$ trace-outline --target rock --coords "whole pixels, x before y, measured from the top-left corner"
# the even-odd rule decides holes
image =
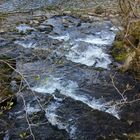
[[[53,29],[53,26],[49,25],[40,25],[37,29],[41,32],[45,32],[46,34],[50,33]]]
[[[104,10],[102,6],[98,6],[95,8],[95,12],[96,14],[100,14],[104,13],[105,10]]]
[[[0,47],[5,46],[9,43],[6,39],[2,38],[0,38]]]
[[[132,120],[127,120],[128,124],[131,126],[133,122]]]

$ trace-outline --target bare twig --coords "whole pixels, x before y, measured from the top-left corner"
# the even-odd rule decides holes
[[[114,76],[110,75],[110,76],[113,86],[122,98],[124,102],[126,102],[126,98],[124,97],[124,93],[128,90],[125,90],[122,92],[119,90],[115,84],[114,79],[116,74],[115,72]]]
[[[23,101],[24,106],[26,114],[25,112],[25,114],[26,120],[28,124],[31,136],[32,136],[33,140],[35,140],[35,136],[34,136],[30,122],[28,116],[26,103],[24,98],[23,95],[20,95]]]
[[[31,88],[31,87],[27,80],[25,78],[23,74],[17,70],[7,62],[3,60],[0,60],[0,62],[2,62],[6,64],[17,73],[18,73],[25,82],[29,88],[30,90]],[[33,91],[31,89],[32,94],[35,96],[38,103],[40,107],[43,111],[45,111],[37,97]]]
[[[25,114],[27,123],[29,127],[30,133],[33,139],[34,140],[35,140],[35,136],[34,136],[30,122],[28,116],[26,103],[23,95],[20,94],[21,97],[23,101],[23,103],[25,110],[26,113]],[[22,73],[16,70],[13,66],[9,64],[10,63],[4,60],[0,60],[0,62],[7,64],[8,66],[21,76],[21,79],[23,79],[28,87],[31,89],[30,84],[28,82],[25,78]],[[42,106],[35,94],[32,90],[31,90],[33,95],[35,96],[38,103],[40,107],[44,112],[45,110]],[[22,88],[22,81],[21,81],[18,92],[16,94],[22,93],[20,92],[27,86],[23,86]]]

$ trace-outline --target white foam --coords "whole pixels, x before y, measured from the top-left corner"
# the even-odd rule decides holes
[[[15,41],[15,44],[17,44],[25,48],[35,48],[36,47],[36,43],[31,42],[19,41]]]
[[[50,38],[55,39],[61,41],[68,41],[70,38],[69,34],[67,34],[65,35],[59,36],[55,36],[49,35]]]
[[[23,32],[24,33],[30,30],[35,30],[35,29],[25,24],[22,24],[16,27],[16,28],[19,32]]]
[[[42,93],[48,93],[53,94],[57,88],[59,90],[63,93],[65,93],[67,91],[69,93],[70,93],[76,90],[78,87],[77,83],[69,80],[70,81],[64,81],[64,80],[60,78],[56,78],[52,76],[50,76],[47,81],[42,81],[41,87],[42,87],[44,88],[40,88],[40,85],[38,88],[38,86],[35,88],[35,87],[31,89],[35,90],[36,88],[36,91]]]
[[[122,27],[118,27],[114,26],[109,29],[112,31],[119,31],[124,29]]]
[[[75,125],[71,125],[69,129],[70,138],[72,139],[76,139],[76,133],[77,127],[76,129]]]
[[[109,64],[111,63],[111,61],[109,55],[104,52],[102,48],[96,46],[88,45],[90,46],[85,46],[85,49],[82,51],[80,51],[80,47],[82,47],[77,44],[73,46],[70,50],[68,54],[66,55],[67,59],[73,61],[71,62],[79,63],[89,66],[101,67],[107,69]]]
[[[52,125],[56,126],[60,129],[66,129],[66,124],[63,123],[59,121],[59,117],[56,113],[57,109],[60,107],[60,103],[56,102],[53,102],[49,105],[48,106],[46,110],[46,114],[45,115],[48,120]]]
[[[108,45],[108,41],[107,40],[103,40],[100,38],[92,38],[90,35],[88,38],[82,39],[82,38],[75,40],[78,41],[82,41],[88,43],[99,45]]]
[[[110,33],[103,31],[96,33],[98,36],[93,35],[89,35],[84,38],[75,39],[77,40],[75,41],[80,41],[88,43],[95,45],[102,46],[111,45],[113,42],[115,38],[115,34],[111,32]]]
[[[53,126],[57,126],[59,129],[63,129],[67,131],[69,133],[70,137],[70,138],[74,138],[75,136],[76,127],[73,125],[71,125],[67,122],[62,122],[61,120],[61,116],[58,116],[57,114],[57,110],[61,105],[60,103],[56,101],[57,102],[53,102],[49,105],[48,106],[46,110],[46,114],[45,115],[48,120]]]
[[[30,104],[27,104],[26,109],[25,107],[25,111],[29,114],[32,114],[40,111],[39,107],[35,106],[37,107],[31,107]]]
[[[114,116],[119,119],[118,111],[115,105],[109,105],[101,100],[102,99],[96,99],[93,97],[82,94],[77,93],[76,90],[78,90],[78,86],[77,83],[69,80],[65,81],[65,80],[59,78],[55,78],[51,77],[47,82],[47,83],[42,82],[42,84],[36,87],[33,87],[32,90],[36,91],[36,92],[53,94],[57,88],[60,92],[60,94],[62,94],[66,96],[71,97],[72,99],[80,101],[92,108],[95,109],[103,111],[113,115]]]
[[[111,60],[109,56],[105,51],[106,47],[111,45],[113,42],[115,38],[115,33],[108,31],[103,30],[99,32],[98,32],[94,35],[85,35],[85,38],[82,37],[82,38],[79,37],[78,39],[72,40],[72,36],[68,33],[64,35],[56,36],[48,36],[51,38],[56,39],[60,41],[66,41],[70,40],[69,44],[64,44],[63,47],[65,49],[67,49],[68,53],[65,55],[67,59],[72,61],[73,62],[83,64],[89,66],[101,67],[102,68],[109,69],[108,66],[111,62]],[[80,49],[84,46],[82,45],[85,44],[85,46],[84,50]]]
[[[67,55],[66,56],[67,59],[72,61],[73,62],[83,64],[89,66],[101,67],[102,68],[108,69],[108,66],[111,62],[110,56],[105,52],[105,47],[109,46],[113,43],[115,36],[116,35],[112,32],[103,31],[99,32],[95,35],[89,35],[84,38],[80,38],[75,40],[75,42],[73,41],[71,42],[72,46],[69,51]],[[84,42],[84,45],[82,44],[80,42]]]

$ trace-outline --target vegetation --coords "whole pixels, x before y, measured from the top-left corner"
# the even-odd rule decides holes
[[[11,75],[13,71],[8,65],[2,62],[0,62],[0,75],[1,73],[0,80],[0,115],[4,114],[2,113],[4,112],[12,108],[12,107],[15,103],[15,99],[16,101],[14,94],[11,89],[10,86],[11,79]],[[2,57],[4,58],[0,58],[5,61],[6,61],[11,64],[14,65],[14,61],[10,60],[10,58]]]
[[[120,61],[125,63],[124,64],[122,67],[122,70],[125,71],[129,70],[130,71],[134,73],[136,79],[140,80],[140,1],[138,0],[119,0],[120,13],[122,21],[122,25],[124,29],[125,30],[120,31],[117,36],[115,41],[114,46],[112,50],[112,54],[115,59],[116,60],[120,62]]]

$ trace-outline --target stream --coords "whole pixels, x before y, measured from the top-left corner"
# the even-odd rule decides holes
[[[21,91],[22,95],[17,97],[17,104],[9,114],[9,117],[13,123],[13,128],[9,128],[9,130],[5,132],[4,140],[16,140],[20,139],[20,135],[16,135],[24,131],[28,131],[28,126],[25,119],[25,111],[30,117],[33,131],[37,140],[100,140],[105,139],[105,136],[112,135],[122,136],[127,130],[128,124],[121,120],[121,109],[117,104],[120,102],[121,98],[113,86],[110,77],[111,74],[115,74],[114,67],[114,62],[110,54],[110,48],[111,48],[117,32],[117,29],[112,25],[110,21],[104,21],[88,22],[72,16],[53,16],[40,22],[39,25],[23,23],[18,24],[13,32],[14,36],[9,45],[6,42],[2,47],[5,52],[4,46],[9,46],[8,50],[12,49],[6,54],[12,57],[16,57],[16,70],[23,74],[27,81],[22,80],[24,85],[29,84],[25,90]],[[116,84],[123,87],[126,83],[125,81],[128,77],[116,75],[120,77]],[[23,106],[22,96],[24,97],[27,107]],[[26,139],[32,140],[31,135]],[[15,72],[12,76],[18,76]],[[17,86],[13,83],[13,89]],[[40,106],[41,103],[43,110],[43,112]],[[3,43],[7,41],[3,39]]]

